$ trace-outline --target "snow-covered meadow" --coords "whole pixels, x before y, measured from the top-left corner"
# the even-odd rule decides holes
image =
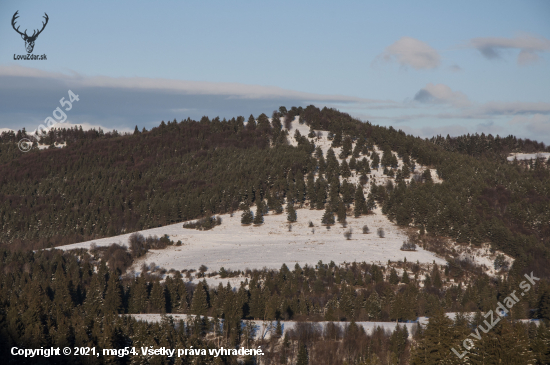
[[[519,161],[524,160],[528,160],[542,158],[546,160],[550,157],[550,153],[548,152],[540,152],[538,153],[529,153],[531,154],[525,153],[514,153],[507,157],[508,162],[509,161],[514,161],[512,160],[517,159]]]
[[[378,327],[389,333],[393,332],[397,326],[406,327],[411,339],[418,322],[396,323],[398,322],[373,322],[365,321],[363,322],[355,322],[356,325],[363,327],[366,333],[370,334]],[[276,322],[272,321],[250,320],[243,320],[243,326],[250,324],[254,324],[254,339],[269,339],[271,335],[275,332],[276,326]],[[126,314],[139,321],[152,322],[161,322],[163,315],[159,314]],[[179,314],[167,314],[166,317],[171,317],[176,322],[181,321],[188,322],[194,319],[195,315]],[[295,329],[298,322],[294,321],[280,321],[283,334],[288,331]],[[322,330],[329,322],[323,321],[321,322],[310,322]],[[343,329],[352,322],[331,322]],[[421,317],[423,320],[422,325],[426,325],[428,321],[428,317]],[[209,317],[209,321],[214,318]]]
[[[153,235],[159,236],[166,234],[175,242],[181,239],[183,246],[170,246],[161,250],[150,250],[148,254],[134,264],[137,271],[143,262],[149,263],[154,262],[157,266],[168,269],[198,269],[200,265],[206,265],[210,271],[218,271],[221,267],[234,270],[270,268],[280,268],[283,263],[292,268],[296,263],[314,265],[320,260],[326,263],[332,261],[336,263],[353,262],[385,263],[389,260],[394,261],[402,260],[406,257],[408,261],[426,263],[435,262],[445,264],[444,260],[420,248],[415,252],[399,250],[407,236],[377,209],[374,214],[357,218],[349,217],[347,229],[338,224],[332,226],[330,230],[320,224],[324,210],[297,209],[297,220],[289,231],[286,214],[277,215],[270,213],[264,216],[264,224],[260,226],[242,226],[240,212],[231,217],[229,214],[221,215],[222,224],[209,231],[201,231],[183,228],[182,223],[140,231],[144,236]],[[80,248],[89,248],[93,241],[98,246],[107,246],[113,243],[127,245],[129,234],[58,247],[65,250]],[[386,235],[381,239],[376,233],[377,228],[384,228]],[[344,232],[351,228],[353,233],[349,241],[344,236]],[[362,234],[362,228],[366,224],[372,233]],[[314,224],[313,228],[308,227],[310,221]]]

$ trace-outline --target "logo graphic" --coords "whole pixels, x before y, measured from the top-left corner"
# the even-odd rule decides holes
[[[20,34],[22,38],[25,42],[25,46],[28,54],[31,54],[33,50],[35,43],[36,39],[41,32],[43,31],[47,24],[49,19],[47,14],[45,12],[45,22],[41,23],[43,24],[41,31],[34,30],[33,34],[30,36],[27,35],[27,30],[23,33],[19,31],[19,25],[16,29],[16,19],[20,17],[16,14],[19,14],[17,10],[12,19],[12,26],[15,31]]]

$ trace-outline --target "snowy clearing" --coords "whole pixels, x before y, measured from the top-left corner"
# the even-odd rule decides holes
[[[138,271],[143,262],[149,263],[153,262],[161,268],[178,270],[187,269],[198,269],[203,263],[211,271],[218,271],[221,267],[234,270],[271,268],[278,269],[284,262],[291,268],[297,263],[301,265],[315,265],[320,260],[326,263],[332,261],[339,263],[352,261],[385,264],[388,260],[395,261],[402,260],[406,257],[408,262],[432,263],[445,264],[445,260],[437,257],[432,253],[420,248],[416,251],[401,251],[400,248],[406,236],[402,231],[377,209],[374,214],[358,218],[348,217],[348,228],[344,228],[339,224],[332,226],[330,230],[320,224],[324,210],[297,209],[298,221],[292,224],[292,231],[289,232],[286,214],[275,215],[271,213],[264,216],[264,224],[260,226],[241,226],[241,216],[239,211],[232,217],[228,214],[220,215],[223,224],[208,231],[201,231],[183,228],[182,223],[140,231],[144,236],[153,235],[161,236],[167,234],[174,243],[179,240],[183,241],[183,246],[170,246],[162,250],[150,250],[145,257],[136,261],[132,267]],[[83,248],[88,249],[93,241],[98,246],[107,246],[113,243],[127,245],[130,234],[57,247],[64,250]],[[379,238],[375,233],[377,228],[383,228],[386,233],[385,238]],[[351,240],[347,240],[342,234],[351,227],[353,233]],[[372,233],[362,234],[362,228],[366,223]],[[309,221],[313,222],[314,228],[308,227]]]
[[[516,153],[512,154],[508,157],[507,158],[508,161],[513,161],[514,159],[521,160],[526,160],[542,158],[547,159],[550,157],[550,153],[546,152],[543,152],[539,153],[533,153],[529,154],[525,153]]]
[[[368,322],[355,322],[358,326],[362,326],[367,334],[371,334],[373,330],[379,327],[390,333],[394,331],[397,325],[407,327],[409,338],[412,338],[416,322],[399,323],[393,322]],[[243,327],[246,323],[253,322],[255,326],[255,339],[264,338],[268,339],[273,331],[274,332],[276,328],[276,321],[247,320],[243,320]],[[140,321],[151,322],[160,322],[164,315],[160,314],[126,314],[123,316],[130,316]],[[175,322],[182,320],[187,321],[194,319],[195,315],[179,314],[166,314],[167,317],[172,317]],[[284,333],[296,327],[296,321],[281,321],[281,326]],[[331,322],[337,325],[343,330],[345,326],[349,325],[352,322]],[[322,322],[311,322],[319,325],[322,330],[329,322],[324,321]],[[427,317],[421,317],[426,319],[422,324],[427,324]],[[209,317],[209,321],[214,318]]]

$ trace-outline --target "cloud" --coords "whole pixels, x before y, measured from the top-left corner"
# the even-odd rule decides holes
[[[510,115],[533,114],[550,114],[550,103],[546,102],[490,102],[482,104],[478,109],[478,112],[482,114],[495,115]]]
[[[246,84],[179,80],[155,78],[133,77],[121,77],[117,78],[104,76],[86,77],[76,73],[71,75],[55,73],[18,66],[0,66],[0,76],[21,77],[35,79],[49,79],[73,84],[78,87],[91,88],[114,88],[123,89],[173,92],[190,95],[209,95],[226,96],[235,98],[254,99],[287,98],[316,101],[339,102],[377,102],[379,101],[340,95],[325,95],[295,91],[272,86],[250,85]]]
[[[69,123],[78,124],[85,123],[107,129],[123,130],[129,128],[133,129],[135,125],[148,128],[158,124],[161,120],[184,119],[188,117],[199,119],[204,115],[231,118],[235,116],[265,113],[269,114],[283,105],[290,106],[298,106],[335,104],[340,108],[344,105],[364,105],[381,106],[395,104],[395,102],[375,100],[342,95],[328,95],[309,93],[269,86],[250,85],[234,83],[219,83],[133,77],[129,78],[116,78],[99,76],[89,77],[74,73],[69,74],[49,72],[20,66],[0,66],[0,126],[18,130],[24,126],[27,130],[35,130],[47,117],[51,117],[54,109],[60,106],[59,101],[70,89],[81,98],[67,114]]]
[[[539,53],[550,51],[550,40],[543,37],[539,37],[528,34],[521,34],[514,38],[490,37],[475,38],[470,40],[467,46],[468,47],[477,49],[486,59],[498,59],[502,58],[502,51],[507,49],[520,51],[516,62],[520,65],[525,65],[534,63],[540,60]]]
[[[459,66],[455,64],[456,65],[449,66],[449,70],[452,72],[460,72],[464,70]]]
[[[414,101],[422,103],[437,104],[446,104],[458,107],[464,107],[470,105],[470,101],[468,99],[466,95],[460,92],[454,92],[451,88],[446,85],[442,84],[435,84],[429,83],[422,89],[417,92],[414,97]]]
[[[426,43],[416,39],[408,37],[404,37],[386,48],[384,52],[376,58],[389,62],[396,60],[401,66],[405,67],[409,66],[415,69],[436,69],[440,64],[440,60],[441,58],[438,52]]]
[[[530,116],[519,115],[512,118],[509,122],[510,125],[516,125],[529,132],[532,139],[550,141],[550,115],[536,114]]]

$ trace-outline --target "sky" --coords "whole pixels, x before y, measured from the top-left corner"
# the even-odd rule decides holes
[[[164,120],[198,119],[203,116],[227,118],[271,113],[280,106],[328,106],[347,112],[364,121],[387,126],[424,137],[481,133],[505,136],[511,134],[550,143],[550,1],[389,1],[385,2],[349,1],[175,1],[22,1],[1,0],[0,5],[0,128],[35,130],[41,124],[65,119],[57,109],[70,90],[79,97],[67,111],[65,125],[80,124],[84,126],[131,131],[136,126],[149,129]],[[46,55],[46,60],[15,59],[27,54],[25,42],[12,26],[12,18],[17,10],[16,28],[30,35],[41,28],[47,14],[48,22],[36,39],[32,55]]]

